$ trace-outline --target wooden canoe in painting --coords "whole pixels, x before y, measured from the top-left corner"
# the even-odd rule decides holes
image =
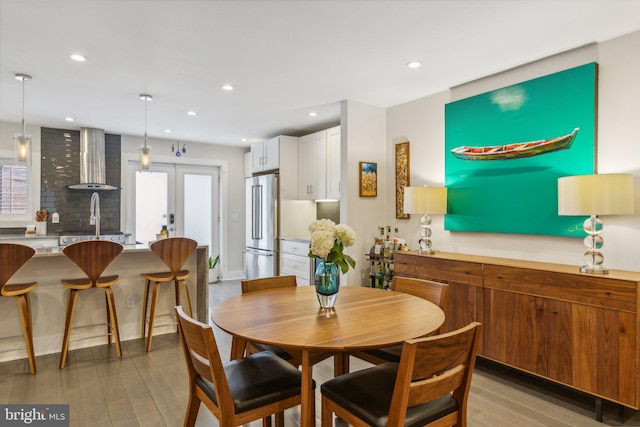
[[[456,158],[463,160],[505,160],[528,157],[549,153],[570,148],[580,128],[575,128],[572,133],[562,136],[549,139],[500,145],[486,146],[462,146],[452,149],[451,152]]]

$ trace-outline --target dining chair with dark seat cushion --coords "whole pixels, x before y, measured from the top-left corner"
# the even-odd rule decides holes
[[[443,283],[422,279],[394,276],[392,280],[391,289],[395,291],[410,294],[427,300],[439,306],[446,316],[449,296],[449,285]],[[351,355],[374,364],[379,364],[389,362],[399,362],[402,349],[402,344],[398,345],[352,353]],[[438,330],[433,333],[440,334],[445,331],[445,323],[443,323]]]
[[[180,305],[175,308],[189,379],[189,400],[183,426],[190,427],[195,425],[201,401],[218,420],[221,427],[239,426],[263,418],[263,425],[269,426],[271,422],[271,415],[274,414],[277,427],[284,427],[284,410],[299,405],[301,401],[301,372],[293,366],[271,352],[261,352],[223,363],[211,326],[188,317]]]
[[[354,427],[419,426],[455,426],[466,427],[467,401],[482,325],[476,321],[466,327],[444,334],[404,341],[400,363],[389,362],[337,377],[322,384],[322,427],[332,427],[334,414]]]

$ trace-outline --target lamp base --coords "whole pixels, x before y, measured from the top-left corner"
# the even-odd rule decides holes
[[[584,273],[595,274],[608,274],[609,270],[601,265],[599,266],[593,266],[585,265],[580,268],[580,272]]]
[[[432,255],[436,253],[438,251],[436,250],[431,248],[425,249],[419,248],[418,250],[418,254]]]

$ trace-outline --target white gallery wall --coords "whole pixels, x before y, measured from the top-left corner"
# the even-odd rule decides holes
[[[444,107],[446,103],[591,62],[599,63],[597,171],[601,173],[632,173],[635,177],[635,215],[603,217],[603,229],[605,265],[612,269],[639,270],[637,244],[640,240],[640,135],[637,130],[640,113],[640,33],[635,32],[603,43],[593,44],[462,85],[443,92],[387,109],[387,154],[386,165],[390,178],[384,182],[388,198],[384,201],[386,216],[399,231],[398,235],[408,239],[410,249],[416,249],[419,236],[419,215],[412,215],[409,220],[395,219],[394,143],[410,141],[410,178],[412,186],[427,185],[444,185]],[[580,238],[488,233],[450,232],[443,229],[443,217],[434,216],[432,241],[437,249],[443,251],[578,265],[582,265],[585,248]]]

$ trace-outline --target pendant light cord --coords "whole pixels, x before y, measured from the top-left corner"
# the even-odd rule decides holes
[[[25,114],[25,84],[26,78],[23,77],[22,82],[22,87],[23,85],[22,92],[22,99],[23,103],[22,108],[22,138],[24,139],[26,133]]]
[[[145,104],[145,127],[144,140],[144,144],[145,150],[147,147],[147,105],[148,101],[146,97],[145,98],[144,100]]]

